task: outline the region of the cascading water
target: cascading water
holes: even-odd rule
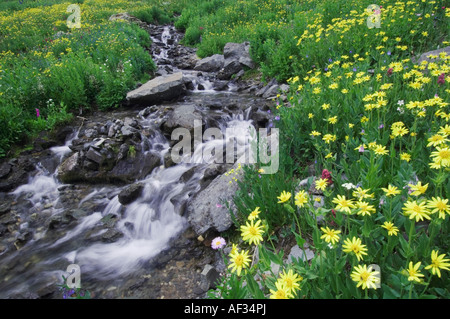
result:
[[[73,186],[62,184],[56,177],[56,171],[49,171],[39,165],[34,177],[11,193],[19,201],[27,203],[19,213],[22,231],[26,232],[27,228],[33,227],[33,238],[17,251],[0,260],[0,298],[6,298],[10,296],[33,297],[46,294],[41,291],[61,282],[61,276],[65,274],[66,266],[74,262],[81,266],[83,278],[89,278],[83,284],[96,291],[99,297],[106,288],[101,283],[127,278],[135,273],[147,262],[170,247],[170,241],[188,228],[187,218],[183,215],[183,206],[200,188],[200,181],[206,168],[220,153],[212,155],[214,150],[224,147],[227,142],[235,139],[238,145],[244,146],[240,152],[248,152],[248,143],[252,141],[247,129],[253,122],[249,119],[250,107],[233,115],[219,111],[202,110],[203,115],[207,117],[214,112],[214,122],[224,138],[200,141],[190,156],[177,165],[169,167],[159,166],[138,182],[143,185],[142,192],[136,200],[127,205],[120,204],[118,193],[127,186],[100,185],[76,186],[74,192],[79,192],[80,199],[75,206],[68,207],[61,199],[61,193]],[[158,118],[151,115],[147,118],[139,117],[135,114],[140,126],[153,132],[150,137],[141,133],[141,151],[157,154],[163,162],[171,144],[158,129]],[[193,102],[200,104],[220,96],[229,99],[238,94],[232,91],[224,92],[215,92],[209,79],[197,77],[195,89],[191,90]],[[71,142],[79,136],[76,131],[64,145],[51,148],[55,163],[60,164],[71,151]],[[99,226],[115,218],[119,219],[114,228],[121,233],[121,238],[110,243],[96,240],[110,230]],[[165,27],[161,36],[162,48],[155,61],[168,58],[169,41],[172,37],[173,27]],[[51,233],[53,223],[65,224],[67,218],[71,221],[76,220],[76,226]],[[42,215],[47,221],[47,225],[40,225],[36,222]],[[181,177],[194,167],[196,172],[188,178]],[[83,209],[88,202],[94,209],[83,213]],[[194,71],[183,71],[188,76],[193,76]],[[203,90],[198,90],[198,84],[203,86]]]

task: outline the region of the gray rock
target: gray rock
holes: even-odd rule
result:
[[[205,265],[203,270],[201,274],[200,288],[204,291],[206,291],[210,289],[215,289],[217,280],[220,278],[220,274],[217,271],[212,265],[208,264],[206,265]]]
[[[226,63],[225,62],[224,68],[222,68],[219,72],[217,76],[220,80],[229,80],[232,76],[232,75],[237,73],[242,70],[242,66],[239,61],[235,60],[233,60]]]
[[[174,99],[180,96],[186,92],[186,89],[183,78],[183,72],[178,72],[176,73],[164,76],[160,76],[153,79],[144,84],[140,87],[132,91],[128,92],[126,98],[129,103],[136,104],[140,104],[157,103]]]
[[[223,67],[225,62],[224,57],[224,55],[216,54],[209,57],[207,57],[198,61],[197,62],[194,68],[194,70],[209,72],[214,72],[219,71]]]
[[[126,205],[136,200],[141,194],[144,187],[144,184],[140,183],[137,183],[130,186],[123,190],[119,193],[118,198],[119,202],[123,205]]]
[[[58,176],[64,183],[68,183],[72,178],[75,175],[77,175],[81,167],[80,166],[80,153],[76,152],[78,153],[75,153],[64,161],[58,168]]]
[[[300,258],[304,261],[308,260],[308,261],[314,258],[314,252],[312,251],[307,247],[303,248],[305,249],[305,254],[303,251],[298,245],[294,245],[296,246],[293,246],[288,256],[287,261],[289,263],[293,262],[293,260],[300,259]]]
[[[4,162],[1,166],[0,164],[0,178],[2,178],[6,176],[10,173],[11,169],[11,165],[8,163]]]
[[[0,216],[1,216],[9,212],[10,212],[11,207],[10,203],[6,202],[1,204],[0,205]]]
[[[139,25],[142,28],[146,28],[147,26],[148,25],[144,22],[126,12],[121,13],[115,14],[109,17],[109,21],[123,20],[131,23],[135,23]]]
[[[139,128],[139,124],[137,120],[135,119],[129,118],[131,117],[126,117],[124,120],[124,124],[125,126],[129,126],[133,128],[137,129]]]
[[[132,135],[138,132],[138,130],[137,129],[125,124],[121,129],[122,136],[127,137],[125,138],[129,137],[134,136]]]
[[[448,46],[443,48],[431,51],[421,54],[419,58],[418,58],[416,63],[414,58],[413,60],[412,58],[413,63],[419,64],[423,61],[425,60],[429,62],[438,60],[439,59],[439,55],[442,52],[446,52],[447,56],[449,56],[450,54],[450,46]],[[436,56],[438,57],[437,59],[432,59],[428,57],[431,55]]]
[[[169,116],[168,120],[164,123],[164,127],[165,131],[171,132],[174,128],[181,127],[186,128],[189,130],[194,130],[194,121],[202,121],[202,115],[196,111],[195,106],[190,104],[185,104],[176,108]]]
[[[140,152],[137,152],[135,157],[128,157],[125,159],[118,161],[112,170],[106,173],[105,174],[104,178],[111,180],[116,180],[128,183],[136,181],[141,179],[147,176],[156,167],[160,165],[160,157],[154,154],[150,153],[144,154]]]
[[[225,61],[225,65],[231,60],[237,61],[241,64],[246,66],[250,68],[254,68],[255,66],[250,56],[250,42],[244,42],[242,43],[226,43],[223,50]]]
[[[87,151],[86,157],[92,161],[100,165],[102,164],[105,158],[104,157],[100,152],[91,147],[88,152]]]
[[[265,98],[270,98],[276,96],[279,92],[280,86],[278,85],[273,85],[267,89],[263,94],[262,97]]]
[[[117,161],[119,161],[126,158],[128,154],[129,149],[129,145],[126,143],[125,143],[120,146],[119,151],[117,155]]]
[[[213,84],[213,89],[217,91],[223,91],[227,89],[228,87],[228,81],[215,81]]]
[[[113,138],[116,133],[114,125],[111,125],[108,130],[108,137]]]
[[[96,137],[98,136],[98,132],[97,130],[92,128],[93,129],[89,129],[85,130],[84,135],[89,138]]]
[[[215,178],[206,188],[195,195],[188,205],[187,213],[189,222],[193,230],[199,235],[204,235],[211,230],[222,232],[230,228],[232,224],[231,217],[227,207],[222,204],[222,200],[230,203],[238,188],[237,182],[231,180],[234,176],[239,180],[242,176],[242,170],[237,170],[237,162],[233,167],[237,173],[229,176],[221,175]]]
[[[112,228],[110,229],[109,229],[103,234],[102,235],[102,241],[109,243],[115,242],[124,236],[124,234],[120,231],[116,229]]]
[[[33,236],[32,232],[25,230],[25,231],[20,233],[16,238],[16,242],[15,240],[14,245],[15,246],[17,250],[21,249]]]

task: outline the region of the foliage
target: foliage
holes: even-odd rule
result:
[[[235,200],[235,224],[242,237],[233,248],[248,252],[252,262],[243,264],[240,276],[235,270],[237,260],[229,254],[225,296],[222,289],[210,294],[211,299],[238,294],[250,298],[446,298],[450,296],[449,222],[450,170],[449,127],[449,56],[444,53],[430,57],[428,61],[413,63],[411,52],[424,51],[427,43],[437,43],[447,36],[449,11],[438,1],[381,2],[382,25],[387,23],[388,28],[367,28],[365,9],[369,3],[362,1],[333,1],[322,3],[315,1],[302,1],[309,11],[296,10],[294,19],[288,22],[297,30],[290,41],[289,29],[262,40],[273,29],[254,27],[258,39],[251,51],[261,64],[261,69],[269,76],[280,75],[282,80],[288,75],[290,90],[285,99],[278,99],[272,111],[280,120],[275,122],[280,131],[280,159],[290,159],[275,176],[258,176],[258,167],[247,167]],[[301,248],[306,242],[315,255],[312,259],[286,260],[284,251],[274,245],[285,237],[289,232]],[[271,227],[264,229],[263,242],[249,243],[249,218],[257,218]],[[285,272],[291,271],[300,286],[292,290],[273,269],[275,263]],[[300,186],[309,163],[322,169]],[[252,232],[260,237],[260,230],[255,228]]]

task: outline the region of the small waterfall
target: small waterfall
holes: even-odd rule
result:
[[[22,201],[28,201],[32,209],[20,211],[20,219],[26,221],[31,213],[46,214],[33,237],[24,247],[0,261],[0,298],[16,293],[21,294],[40,289],[56,282],[61,283],[61,277],[68,264],[75,263],[81,266],[83,274],[92,282],[91,286],[100,291],[105,290],[104,281],[128,278],[162,252],[170,247],[171,241],[188,228],[187,217],[183,215],[187,201],[200,190],[200,182],[209,163],[232,163],[244,155],[253,156],[251,145],[255,140],[251,133],[252,122],[249,118],[253,107],[234,107],[235,113],[231,115],[220,108],[206,108],[201,111],[210,121],[207,126],[215,125],[220,132],[221,138],[200,141],[191,154],[186,155],[180,164],[169,167],[160,166],[137,182],[142,185],[142,192],[134,201],[126,205],[120,203],[118,194],[129,185],[62,185],[56,177],[58,173],[39,164],[36,168],[36,173],[27,184],[19,187],[11,194]],[[192,79],[193,89],[187,95],[185,101],[178,101],[168,106],[174,108],[185,102],[198,105],[205,105],[213,99],[233,100],[231,104],[239,105],[235,86],[230,82],[228,91],[214,91],[214,74],[203,73],[200,77],[195,70],[183,70],[183,74]],[[155,110],[149,117],[136,117],[142,129],[139,148],[144,153],[158,154],[163,164],[171,144],[160,129],[163,119]],[[155,62],[167,60],[172,40],[177,41],[173,26],[165,26],[159,39],[152,37],[153,42],[158,45],[160,52],[154,58]],[[61,217],[72,210],[85,212],[69,228],[62,227],[52,230],[46,222]],[[51,148],[55,162],[60,163],[70,154],[72,141],[78,138],[78,130],[66,140],[64,145]],[[102,241],[102,236],[111,229],[120,233],[121,237],[113,242]],[[61,199],[65,188],[72,188],[68,195],[77,197],[77,201],[65,203]],[[109,218],[117,220],[113,226],[104,226]],[[28,228],[28,223],[22,222],[21,230]],[[244,105],[249,105],[251,97],[246,98]],[[25,262],[27,266],[19,267]]]

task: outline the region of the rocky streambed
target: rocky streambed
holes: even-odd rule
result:
[[[69,264],[78,264],[81,268],[81,286],[89,291],[93,298],[203,298],[211,285],[211,279],[225,267],[219,254],[210,248],[210,240],[232,225],[225,202],[231,203],[237,184],[228,182],[233,178],[224,174],[237,164],[221,162],[217,146],[231,139],[244,146],[241,151],[247,151],[249,126],[268,129],[272,124],[269,108],[272,99],[283,87],[273,81],[267,85],[239,80],[246,69],[255,67],[248,53],[248,43],[228,43],[222,54],[200,60],[193,49],[179,45],[183,35],[170,26],[154,26],[145,24],[127,15],[117,15],[147,29],[153,41],[150,51],[158,67],[155,78],[129,92],[122,108],[108,112],[99,112],[76,118],[73,123],[52,133],[43,133],[33,142],[33,148],[23,152],[17,158],[0,161],[0,298],[63,298],[58,288]],[[180,140],[172,135],[177,129],[192,134],[192,153],[188,154],[183,149],[183,162],[174,161],[174,148]],[[203,133],[209,128],[219,129],[223,134],[221,139],[206,137]],[[241,155],[237,147],[235,160]],[[200,140],[195,138],[200,131]]]

